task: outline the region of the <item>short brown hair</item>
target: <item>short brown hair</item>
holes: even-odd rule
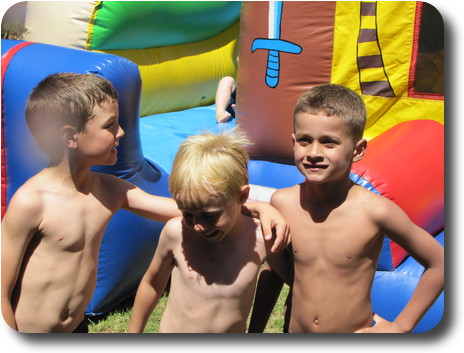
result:
[[[307,90],[299,99],[296,104],[294,111],[294,118],[299,112],[317,113],[322,112],[328,116],[341,118],[346,124],[351,135],[356,142],[363,137],[366,121],[366,110],[364,102],[358,94],[350,89],[341,85],[333,84],[315,86]]]
[[[79,132],[85,130],[86,125],[93,117],[93,111],[95,106],[106,101],[117,101],[118,95],[111,82],[103,78],[93,74],[62,73],[58,73],[49,76],[42,80],[32,91],[27,99],[25,112],[28,125],[32,133],[41,147],[45,152],[50,153],[45,146],[51,143],[45,140],[57,138],[57,136],[53,136],[54,132],[65,125],[71,125]]]

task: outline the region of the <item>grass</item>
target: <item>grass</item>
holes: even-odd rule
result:
[[[132,311],[133,298],[131,298],[104,316],[96,318],[90,318],[89,333],[123,333],[127,331]],[[267,333],[282,333],[282,330],[284,322],[284,304],[289,290],[288,286],[284,285],[264,332]],[[158,333],[159,323],[168,299],[167,295],[164,295],[154,310],[146,326],[145,331],[147,333]]]

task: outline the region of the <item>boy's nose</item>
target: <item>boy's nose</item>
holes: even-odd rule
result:
[[[122,138],[125,134],[125,133],[121,126],[119,126],[118,132],[116,136],[118,139]]]
[[[316,158],[321,156],[321,149],[319,144],[317,143],[312,143],[308,149],[307,154],[308,158]]]
[[[193,227],[196,232],[204,232],[206,229],[206,227],[200,223],[199,222],[195,222]]]

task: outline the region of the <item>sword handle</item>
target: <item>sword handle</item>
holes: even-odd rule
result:
[[[280,56],[279,51],[275,50],[269,50],[268,52],[268,56],[266,74],[266,82],[268,86],[272,88],[276,87],[279,81],[280,61]]]

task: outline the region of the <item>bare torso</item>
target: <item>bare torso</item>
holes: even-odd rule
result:
[[[40,174],[28,181],[27,188],[34,188],[39,195],[42,202],[42,213],[40,225],[27,248],[12,297],[12,301],[18,330],[22,332],[72,332],[84,318],[86,307],[90,300],[96,284],[96,274],[100,243],[108,222],[120,204],[113,193],[106,192],[99,177],[96,174],[91,187],[88,193],[79,193],[75,190],[67,190],[58,185],[46,188],[51,183],[42,183]]]
[[[370,293],[379,254],[384,240],[377,227],[366,215],[367,199],[371,197],[370,192],[357,186],[351,189],[346,200],[337,207],[328,211],[321,207],[312,207],[301,202],[301,186],[298,185],[281,191],[281,195],[275,205],[287,219],[291,228],[294,263],[294,277],[290,332],[353,332],[360,328],[370,326],[372,321],[372,313]]]
[[[172,249],[174,260],[171,281],[171,288],[166,308],[160,324],[160,332],[190,333],[213,332],[246,332],[246,322],[252,303],[255,290],[258,271],[266,256],[264,240],[261,234],[260,227],[254,219],[241,215],[242,221],[242,231],[237,238],[228,237],[217,243],[209,243],[193,232],[182,228],[180,218],[177,225],[179,237]]]

